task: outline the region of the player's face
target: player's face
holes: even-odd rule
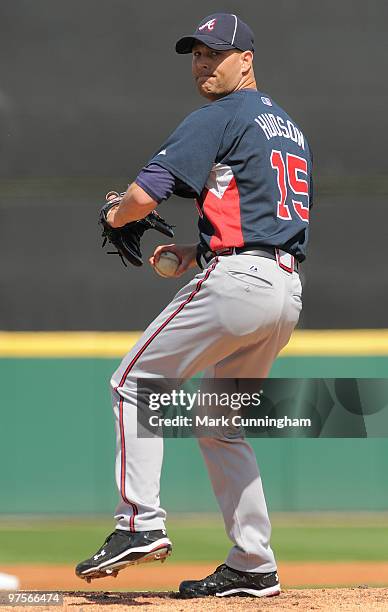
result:
[[[198,43],[193,46],[192,55],[192,71],[199,93],[203,96],[211,100],[217,99],[226,95],[237,89],[242,80],[244,67],[241,56],[241,52],[237,50],[218,51],[210,48],[203,44]]]

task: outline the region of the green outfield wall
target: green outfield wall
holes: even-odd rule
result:
[[[71,514],[110,513],[116,505],[117,496],[113,480],[114,448],[113,420],[108,382],[112,372],[119,362],[119,358],[39,358],[3,357],[0,361],[1,407],[0,452],[0,514],[11,515],[45,513]],[[388,510],[388,439],[254,439],[252,443],[260,465],[269,506],[273,511],[367,510]],[[213,511],[216,506],[203,463],[195,439],[176,440],[166,440],[161,498],[163,506],[170,512]],[[375,356],[285,356],[278,359],[271,374],[277,377],[385,377],[388,370],[388,355]]]

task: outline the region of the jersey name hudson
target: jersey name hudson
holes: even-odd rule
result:
[[[270,113],[264,113],[259,115],[255,118],[255,122],[261,127],[268,141],[269,140],[274,137],[279,136],[290,139],[297,144],[304,150],[305,148],[304,136],[296,126],[289,120],[285,122],[283,118]]]

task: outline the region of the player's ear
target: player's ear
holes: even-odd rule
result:
[[[242,69],[244,73],[247,73],[252,68],[253,62],[253,52],[249,50],[241,52],[241,57],[240,57],[242,65]]]

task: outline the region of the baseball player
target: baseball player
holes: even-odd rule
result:
[[[172,546],[165,530],[166,514],[159,501],[159,487],[163,450],[162,438],[142,439],[136,437],[136,379],[141,378],[175,378],[183,381],[204,370],[204,378],[266,378],[277,354],[287,343],[298,320],[302,305],[298,266],[305,258],[311,202],[311,155],[308,143],[300,128],[272,98],[257,89],[253,66],[254,42],[252,30],[234,14],[217,13],[204,18],[192,35],[181,38],[175,46],[179,54],[192,53],[192,73],[199,92],[208,102],[184,119],[139,174],[122,199],[109,213],[109,223],[113,228],[143,218],[171,194],[195,199],[198,212],[199,243],[194,245],[165,245],[157,247],[150,261],[154,267],[163,251],[173,251],[181,261],[175,276],[179,276],[201,263],[204,267],[177,294],[171,302],[149,326],[114,374],[111,381],[117,438],[116,478],[121,497],[115,516],[116,528],[95,555],[78,565],[75,571],[79,577],[89,579],[111,575],[132,563],[167,558]],[[226,561],[209,576],[201,580],[183,582],[180,586],[181,597],[225,596],[240,594],[270,596],[279,594],[280,588],[274,555],[270,545],[270,525],[260,475],[253,450],[245,439],[229,428],[211,437],[200,438],[199,443],[224,520],[226,531],[233,544]]]

